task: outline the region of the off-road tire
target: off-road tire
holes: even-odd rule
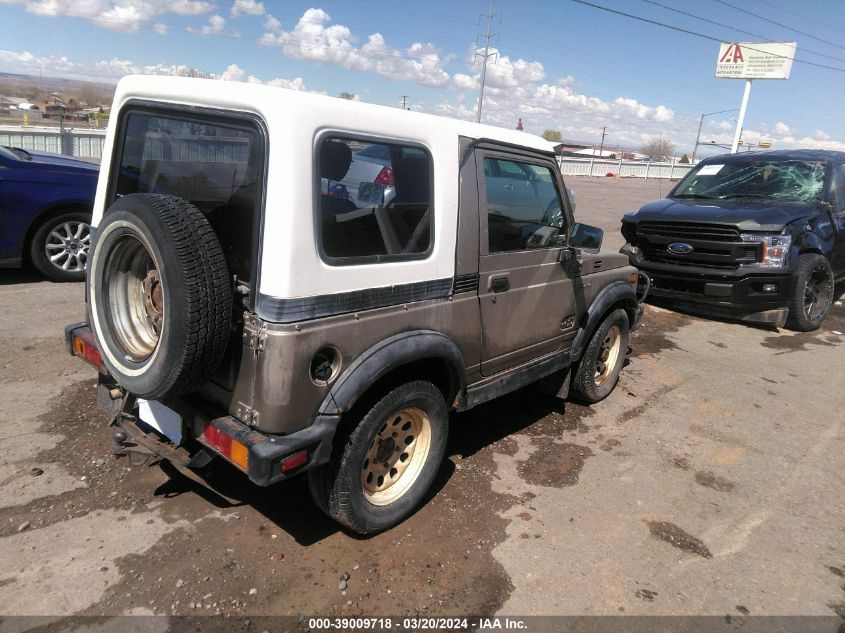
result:
[[[788,306],[788,315],[786,325],[788,329],[805,332],[817,330],[825,319],[833,303],[834,297],[834,281],[833,272],[829,262],[823,255],[812,253],[800,254],[796,270],[792,279],[791,291]],[[817,305],[812,306],[809,312],[804,293],[809,291],[808,284],[814,283],[814,279],[820,280],[819,291],[816,297]]]
[[[427,381],[418,380],[407,383],[395,388],[382,397],[362,415],[345,421],[348,426],[336,436],[332,457],[327,464],[308,471],[309,488],[315,504],[326,514],[351,531],[364,535],[378,533],[397,524],[412,514],[424,499],[436,476],[444,456],[448,429],[448,412],[442,393],[435,385]],[[376,505],[368,500],[362,475],[366,459],[384,424],[389,426],[402,411],[419,410],[424,413],[430,425],[430,441],[424,462],[401,496],[387,505]]]
[[[572,389],[573,399],[584,404],[593,404],[602,400],[610,394],[616,386],[627,352],[629,332],[629,321],[627,313],[622,309],[616,309],[608,314],[594,332],[576,368],[572,381]],[[615,355],[611,349],[610,357],[602,359],[607,362],[606,371],[600,374],[598,369],[603,353],[609,343],[615,347]]]
[[[193,392],[209,379],[220,363],[227,347],[232,316],[232,284],[220,243],[208,221],[194,205],[181,198],[155,194],[131,194],[118,199],[105,213],[97,229],[88,268],[88,295],[89,319],[103,362],[118,383],[132,393],[147,399],[159,399]],[[149,327],[151,310],[145,302],[140,310],[136,304],[140,277],[146,268],[147,272],[140,287],[149,282],[158,292],[149,291],[161,310],[152,315],[157,318],[158,330],[154,333]],[[131,309],[119,310],[113,306],[123,300]],[[144,333],[144,337],[131,336],[127,334]]]
[[[38,271],[51,280],[63,282],[76,282],[85,280],[85,261],[89,256],[91,232],[91,213],[82,211],[66,211],[43,220],[34,233],[29,246],[29,254],[31,263]],[[74,247],[73,253],[63,253],[57,250],[60,246],[60,240],[65,241],[68,248]],[[50,261],[48,250],[53,255],[63,258],[56,264]],[[60,266],[66,261],[72,265],[73,270],[63,270]],[[78,228],[80,232],[79,239],[73,239]],[[69,228],[71,235],[65,235]]]

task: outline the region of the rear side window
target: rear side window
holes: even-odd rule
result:
[[[317,209],[318,240],[324,258],[335,265],[423,258],[430,252],[433,220],[432,196],[431,157],[427,150],[417,145],[329,136],[322,139],[318,146],[319,194]]]
[[[490,253],[525,250],[538,248],[562,246],[565,238],[564,214],[551,167],[514,160],[486,157],[483,161],[488,223],[488,244]]]
[[[208,219],[221,243],[231,272],[244,281],[250,280],[252,271],[253,239],[260,206],[264,155],[263,138],[254,125],[200,118],[162,115],[138,111],[131,111],[124,115],[119,164],[115,179],[115,197],[136,193],[158,193],[176,196],[192,202]]]

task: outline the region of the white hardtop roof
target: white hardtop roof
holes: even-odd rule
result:
[[[117,106],[127,99],[135,98],[253,112],[269,117],[273,117],[273,111],[284,99],[285,110],[296,109],[311,112],[322,109],[330,111],[345,110],[351,118],[358,112],[368,118],[376,115],[385,121],[389,120],[407,127],[412,126],[429,129],[438,129],[458,135],[476,139],[485,138],[546,152],[552,152],[555,144],[538,136],[514,130],[378,105],[371,104],[273,86],[220,80],[164,76],[130,75],[121,79],[118,84],[114,102]]]

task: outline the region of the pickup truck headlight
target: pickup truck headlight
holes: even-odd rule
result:
[[[754,264],[748,264],[751,266],[768,268],[773,267],[783,267],[786,265],[792,240],[791,235],[778,234],[774,235],[754,234],[741,234],[742,241],[747,242],[763,243],[762,259]]]

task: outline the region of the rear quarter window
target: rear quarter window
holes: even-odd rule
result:
[[[316,223],[320,252],[326,261],[334,265],[369,263],[425,258],[431,251],[433,231],[433,198],[432,159],[427,149],[416,144],[331,136],[326,136],[319,141],[317,158],[319,187],[316,209]]]

